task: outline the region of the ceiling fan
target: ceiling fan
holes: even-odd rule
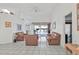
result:
[[[6,9],[1,9],[0,13],[2,13],[14,15],[14,13]]]

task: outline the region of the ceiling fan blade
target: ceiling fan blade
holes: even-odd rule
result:
[[[4,13],[2,12],[0,12],[0,13]]]
[[[9,13],[12,15],[14,15],[14,13],[12,12]]]

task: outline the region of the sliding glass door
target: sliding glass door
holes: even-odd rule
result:
[[[48,25],[35,25],[35,35],[36,33],[39,37],[39,41],[46,41],[46,37],[48,33]]]

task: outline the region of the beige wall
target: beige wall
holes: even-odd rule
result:
[[[5,21],[7,20],[8,21],[14,22],[12,21],[13,19],[12,19],[12,16],[9,16],[5,14],[0,14],[0,44],[3,44],[3,43],[9,43],[12,42],[12,28],[13,26],[11,28],[5,28]],[[12,25],[13,25],[13,24]]]

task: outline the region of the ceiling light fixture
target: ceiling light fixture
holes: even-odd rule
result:
[[[38,7],[34,7],[34,11],[35,13],[39,12],[39,8]]]

